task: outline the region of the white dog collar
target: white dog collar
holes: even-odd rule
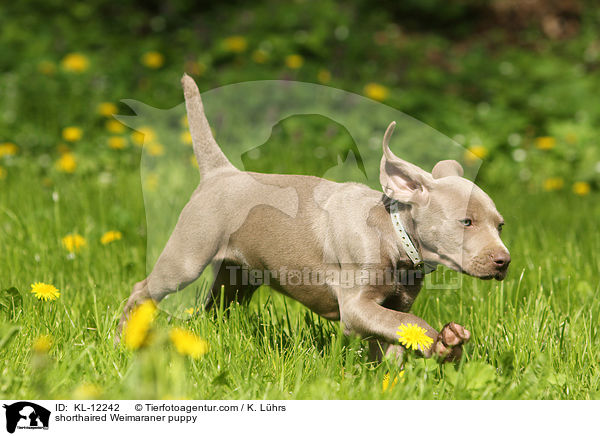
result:
[[[411,240],[403,225],[400,215],[397,202],[393,200],[390,204],[390,215],[394,229],[400,238],[400,241],[405,251],[415,266],[422,266],[423,262],[422,258],[417,249]]]

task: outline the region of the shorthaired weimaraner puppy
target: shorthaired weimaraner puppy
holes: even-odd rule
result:
[[[211,262],[215,273],[214,283],[205,303],[207,309],[224,296],[226,305],[237,299],[247,299],[263,283],[303,304],[327,320],[341,320],[346,330],[370,339],[374,354],[401,355],[403,349],[398,340],[398,326],[411,322],[425,329],[433,344],[422,351],[424,356],[452,360],[460,357],[463,344],[469,340],[471,332],[453,321],[438,332],[423,320],[409,312],[423,282],[423,265],[430,267],[440,264],[478,278],[502,280],[506,275],[511,257],[500,236],[503,220],[491,199],[476,185],[463,177],[463,169],[457,161],[440,161],[430,173],[395,156],[388,146],[395,123],[391,123],[384,135],[380,177],[383,193],[356,183],[337,183],[311,176],[264,174],[240,171],[231,164],[213,138],[196,84],[185,74],[182,80],[193,147],[202,179],[181,213],[175,228],[149,276],[135,285],[123,312],[118,330],[119,334],[131,310],[144,300],[151,299],[157,302],[195,281]]]

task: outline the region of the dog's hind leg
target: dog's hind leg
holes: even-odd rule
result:
[[[135,284],[131,294],[124,308],[117,330],[115,342],[120,341],[120,334],[129,316],[130,311],[144,301],[150,299],[158,303],[167,295],[181,290],[198,278],[206,267],[213,259],[218,258],[221,247],[226,247],[227,237],[214,223],[214,219],[209,212],[210,208],[200,207],[192,200],[183,210],[175,228],[149,276],[145,279]]]
[[[206,297],[204,304],[205,310],[209,310],[213,307],[220,307],[226,308],[236,301],[243,303],[249,301],[255,291],[260,285],[249,283],[249,278],[247,273],[245,274],[240,265],[227,261],[223,261],[222,263],[216,262],[212,264],[215,277],[213,285]]]

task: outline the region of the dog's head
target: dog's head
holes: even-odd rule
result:
[[[391,123],[385,134],[383,144],[383,156],[380,169],[380,182],[387,196],[411,207],[411,214],[415,222],[417,235],[423,251],[423,257],[426,262],[437,263],[478,278],[503,280],[506,275],[510,259],[510,255],[500,236],[504,221],[489,196],[473,183],[463,177],[463,169],[458,162],[449,160],[439,162],[430,173],[395,156],[387,146],[396,123]]]

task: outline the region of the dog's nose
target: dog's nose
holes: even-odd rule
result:
[[[502,269],[507,268],[511,261],[511,258],[509,253],[503,250],[494,253],[491,255],[492,259],[492,260],[497,267],[497,268]]]

